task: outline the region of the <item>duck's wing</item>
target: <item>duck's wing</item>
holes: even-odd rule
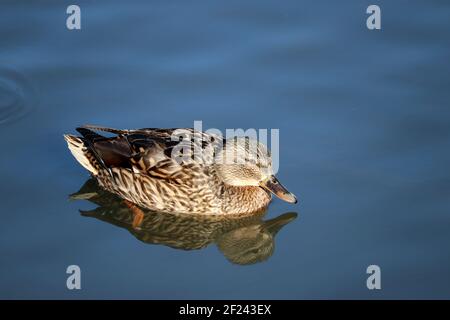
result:
[[[151,177],[181,184],[195,183],[196,174],[200,176],[206,171],[207,162],[211,160],[205,157],[206,152],[195,158],[196,151],[210,149],[222,142],[220,138],[190,129],[165,129],[149,128],[134,130],[123,130],[94,126],[84,126],[76,129],[83,136],[82,140],[85,146],[92,154],[100,165],[105,169],[116,167],[129,169],[136,173],[146,174]],[[105,137],[94,131],[101,131],[111,133],[113,137]]]

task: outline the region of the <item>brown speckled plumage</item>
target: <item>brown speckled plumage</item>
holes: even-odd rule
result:
[[[157,129],[119,130],[108,128],[87,126],[76,129],[81,133],[82,137],[71,135],[64,135],[69,147],[74,156],[97,180],[100,186],[109,191],[144,208],[157,211],[202,214],[241,214],[259,211],[267,207],[271,199],[271,194],[265,189],[257,185],[231,185],[224,182],[223,175],[218,174],[218,167],[207,162],[203,159],[199,160],[193,158],[180,163],[173,158],[172,153],[173,149],[180,145],[180,141],[173,141],[172,135],[176,129]],[[204,141],[213,142],[217,137],[187,129],[181,129],[193,135],[200,135]],[[111,133],[114,137],[104,137],[94,131],[103,131]],[[208,143],[202,142],[202,149],[210,147]]]

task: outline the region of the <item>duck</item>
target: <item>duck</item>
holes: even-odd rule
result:
[[[95,219],[126,230],[138,240],[145,244],[152,245],[159,245],[185,251],[201,250],[209,246],[216,246],[223,255],[230,263],[238,265],[247,265],[259,263],[267,260],[273,255],[275,248],[275,239],[278,232],[297,218],[298,214],[294,212],[288,212],[269,219],[264,219],[266,212],[250,215],[199,215],[156,212],[144,209],[144,219],[136,221],[135,213],[116,195],[111,193],[100,187],[95,179],[89,178],[78,191],[70,195],[69,199],[75,201],[88,201],[96,206],[92,209],[79,211],[83,217]]]
[[[99,126],[85,125],[75,129],[80,135],[67,134],[63,135],[69,150],[80,165],[86,169],[102,188],[122,198],[128,206],[134,210],[137,216],[142,216],[141,208],[159,212],[216,215],[245,215],[265,211],[272,199],[272,194],[289,203],[297,203],[297,198],[280,183],[273,173],[271,155],[264,144],[248,137],[234,137],[225,139],[217,134],[198,131],[191,128],[165,128],[117,129]]]

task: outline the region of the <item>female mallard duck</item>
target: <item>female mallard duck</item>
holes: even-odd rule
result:
[[[76,129],[83,136],[65,135],[69,149],[78,162],[92,174],[103,188],[118,195],[124,199],[141,207],[156,211],[205,214],[247,214],[265,210],[271,199],[270,191],[287,202],[296,203],[296,198],[281,185],[272,173],[271,158],[263,144],[255,142],[256,148],[247,148],[254,141],[247,138],[236,138],[224,140],[217,136],[188,129],[154,129],[120,130],[102,127],[86,126]],[[107,132],[116,136],[108,137],[100,135],[93,130]],[[202,156],[196,155],[197,146],[203,151]],[[207,150],[214,152],[203,152]]]

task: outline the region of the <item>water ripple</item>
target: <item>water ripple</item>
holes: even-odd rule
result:
[[[29,81],[25,76],[18,72],[13,70],[0,68],[0,126],[18,121],[31,112],[33,104],[32,102],[34,97],[34,90]]]

